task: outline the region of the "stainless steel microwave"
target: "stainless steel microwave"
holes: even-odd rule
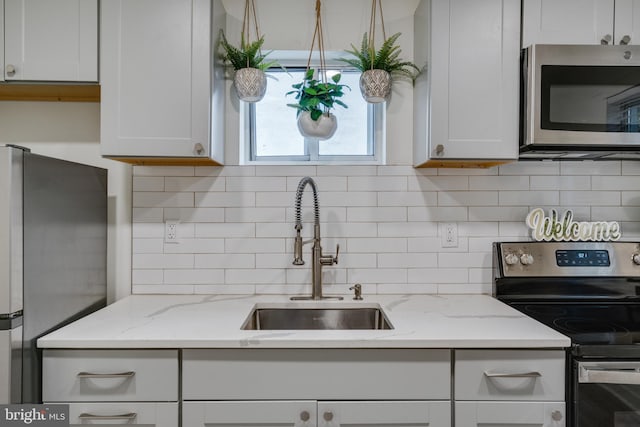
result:
[[[640,160],[640,46],[622,45],[533,45],[523,50],[522,69],[520,159],[545,159],[570,160],[593,159],[597,160],[626,159]]]

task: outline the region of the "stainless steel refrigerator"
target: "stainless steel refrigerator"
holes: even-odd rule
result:
[[[37,338],[106,305],[107,176],[106,170],[99,168],[38,155],[17,147],[0,145],[0,403],[41,403],[41,355],[36,346]]]

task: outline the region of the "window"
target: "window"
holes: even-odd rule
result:
[[[302,67],[287,66],[286,72],[279,68],[267,70],[268,82],[267,92],[263,100],[254,104],[244,104],[245,122],[245,150],[248,154],[246,160],[250,162],[295,163],[360,163],[377,164],[383,161],[384,118],[384,104],[369,104],[362,98],[359,88],[360,71],[332,66],[328,72],[340,72],[342,76],[340,83],[349,86],[342,101],[349,105],[347,109],[338,106],[332,110],[338,121],[338,129],[331,139],[322,141],[304,138],[297,129],[295,109],[287,106],[288,103],[295,103],[294,95],[284,96],[292,90],[292,85],[301,82],[306,70]]]

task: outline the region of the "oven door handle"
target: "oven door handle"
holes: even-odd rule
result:
[[[578,382],[581,383],[596,383],[617,384],[640,385],[640,369],[630,368],[606,369],[580,366]]]

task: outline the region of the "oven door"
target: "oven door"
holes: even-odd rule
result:
[[[640,425],[640,362],[589,362],[575,361],[574,366],[574,404],[573,413],[576,427],[636,427]]]

